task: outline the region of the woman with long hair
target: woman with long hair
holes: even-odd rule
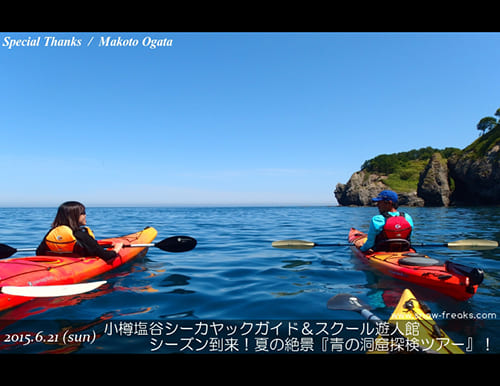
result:
[[[107,250],[98,244],[91,230],[87,226],[85,206],[79,202],[75,201],[69,201],[60,205],[50,231],[46,235],[37,249],[36,255],[54,255],[77,256],[97,256],[107,261],[110,261],[117,257],[124,243],[115,243],[113,250]]]

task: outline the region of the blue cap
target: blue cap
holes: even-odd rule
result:
[[[379,201],[391,201],[394,203],[398,203],[398,194],[390,190],[383,190],[383,191],[379,193],[377,197],[373,198],[372,197],[372,201],[378,202]]]

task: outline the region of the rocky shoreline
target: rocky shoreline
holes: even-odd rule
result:
[[[407,192],[398,192],[401,206],[439,206],[462,205],[500,205],[500,125],[497,128],[482,136],[460,152],[447,159],[443,158],[440,153],[434,153],[420,175],[418,183],[414,190]],[[346,206],[372,206],[371,198],[376,196],[382,190],[392,188],[384,182],[389,176],[366,171],[362,169],[354,173],[346,184],[337,183],[334,193],[339,205]]]

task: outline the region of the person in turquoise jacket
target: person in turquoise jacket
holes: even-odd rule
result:
[[[410,235],[414,225],[412,217],[407,213],[397,211],[398,205],[398,196],[396,192],[389,190],[384,190],[371,200],[376,202],[379,210],[380,214],[375,216],[371,219],[366,241],[359,249],[364,252],[376,248],[381,241],[395,238],[400,239],[405,239],[410,240]],[[393,217],[401,217],[400,220],[395,219],[388,221]]]

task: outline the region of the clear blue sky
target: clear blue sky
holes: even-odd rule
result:
[[[257,204],[336,204],[333,191],[337,182],[345,183],[364,161],[377,155],[430,146],[463,148],[479,136],[475,126],[482,117],[492,116],[500,105],[500,33],[94,33],[5,33],[0,33],[0,127],[1,133],[0,206],[58,205],[65,200],[78,200],[88,205]],[[98,47],[102,37],[138,39],[137,47]],[[46,36],[80,41],[80,47],[45,47]],[[142,45],[147,37],[172,39],[172,46],[151,49]],[[11,40],[41,37],[39,47],[7,47]]]

